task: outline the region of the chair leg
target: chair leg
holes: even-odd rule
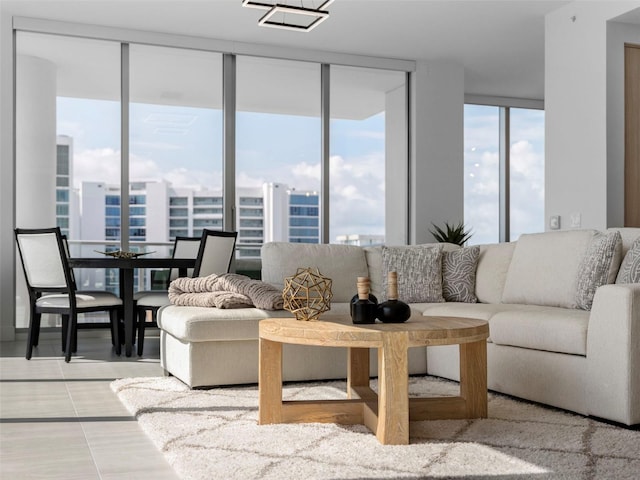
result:
[[[38,327],[34,330],[32,340],[33,338],[33,347],[37,347],[39,343],[39,337],[41,321],[41,314],[37,314],[37,321],[36,326]]]
[[[62,315],[62,341],[61,348],[62,352],[66,351],[67,342],[67,338],[69,326],[69,315]]]
[[[112,310],[109,312],[110,318],[111,331],[112,339],[112,343],[115,349],[115,353],[119,356],[121,355],[121,345],[119,335],[119,321],[120,315],[118,310]]]
[[[75,337],[74,333],[77,334],[77,314],[74,310],[69,316],[67,335],[66,336],[67,344],[65,352],[65,362],[69,364],[71,357],[73,348],[74,338]]]
[[[41,314],[36,313],[32,308],[28,332],[27,345],[25,357],[28,360],[30,360],[32,356],[32,351],[34,346],[37,346],[38,342],[37,338],[39,333],[41,320]]]
[[[144,341],[146,322],[146,310],[141,308],[138,311],[138,329],[137,336],[138,334],[137,345],[137,352],[138,356],[142,356],[144,345]]]
[[[78,338],[77,317],[77,312],[76,315],[76,320],[74,323],[73,329],[71,330],[72,336],[73,334],[72,341],[73,339],[72,348],[72,353],[77,353]]]

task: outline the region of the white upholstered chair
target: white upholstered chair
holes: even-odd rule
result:
[[[38,345],[41,317],[43,313],[58,314],[62,316],[62,344],[66,362],[70,361],[72,353],[76,351],[78,320],[78,314],[83,313],[101,311],[109,311],[112,340],[117,354],[120,354],[120,344],[118,332],[118,320],[121,315],[122,301],[117,295],[104,291],[77,291],[73,273],[68,264],[68,248],[59,227],[43,229],[15,229],[15,235],[29,295],[30,317],[26,353],[25,357],[29,360],[32,356],[33,347]]]
[[[194,277],[202,277],[214,274],[221,274],[230,272],[237,236],[237,232],[229,232],[210,230],[205,229],[203,231],[198,254],[193,274]]]
[[[157,326],[156,319],[156,315],[159,308],[170,303],[167,290],[168,285],[162,290],[149,290],[137,292],[134,296],[138,316],[137,331],[137,353],[141,357],[144,346],[145,328]],[[177,236],[175,239],[172,258],[191,259],[197,258],[200,246],[201,237],[193,237]],[[178,277],[179,273],[178,269],[170,269],[168,283]],[[187,270],[187,275],[191,278],[194,269],[192,268]],[[147,322],[147,312],[151,312],[151,320]]]

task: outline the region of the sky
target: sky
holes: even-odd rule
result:
[[[201,189],[219,189],[222,185],[222,116],[220,110],[143,104],[132,104],[130,110],[130,181],[164,178],[174,186]],[[330,238],[345,234],[384,234],[385,117],[383,112],[363,120],[331,120],[330,180]],[[240,112],[237,117],[236,186],[259,187],[265,182],[283,183],[300,191],[320,189],[320,120],[316,117]],[[463,219],[452,219],[455,223],[462,220],[473,233],[470,244],[498,242],[499,157],[499,120],[497,107],[466,105],[464,124],[465,203]],[[120,180],[120,107],[118,102],[58,97],[58,133],[74,137],[74,186],[79,188],[82,181],[102,181],[118,184]],[[522,233],[544,231],[544,111],[511,109],[511,220],[512,240]]]

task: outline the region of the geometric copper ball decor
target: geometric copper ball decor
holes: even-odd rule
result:
[[[308,321],[313,320],[317,320],[320,314],[329,310],[332,297],[331,287],[332,285],[332,280],[322,275],[317,268],[311,267],[306,268],[298,268],[295,275],[290,277],[285,278],[283,291],[284,309],[293,313],[296,319]]]

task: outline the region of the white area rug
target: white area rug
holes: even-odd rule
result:
[[[258,387],[231,387],[206,390],[190,390],[176,378],[131,378],[113,381],[112,388],[180,476],[185,479],[371,479],[394,478],[499,478],[640,479],[640,431],[628,430],[557,410],[515,400],[501,395],[489,394],[489,419],[411,422],[410,446],[382,446],[366,427],[317,424],[258,425]],[[345,382],[321,382],[285,386],[284,395],[288,400],[345,398]],[[429,377],[411,377],[410,390],[411,395],[458,394],[458,384]]]

